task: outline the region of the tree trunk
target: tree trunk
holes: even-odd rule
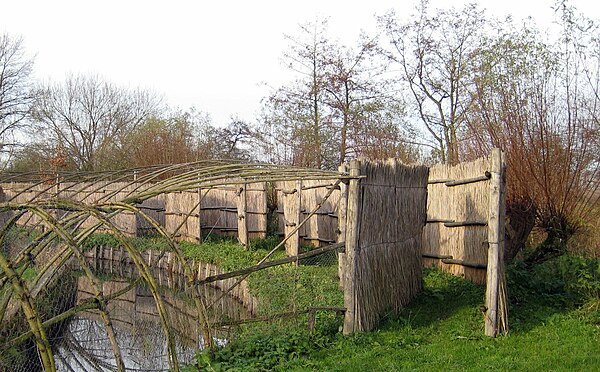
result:
[[[526,258],[525,263],[527,267],[533,267],[534,265],[538,265],[551,259],[558,257],[567,253],[567,242],[574,232],[573,226],[564,215],[553,217],[544,227],[547,234],[546,239]]]

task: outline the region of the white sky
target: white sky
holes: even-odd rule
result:
[[[224,126],[233,115],[251,122],[256,117],[261,99],[271,91],[261,82],[275,87],[285,82],[290,74],[280,62],[287,45],[283,35],[297,35],[298,24],[329,16],[331,36],[349,44],[355,43],[361,30],[374,31],[376,23],[375,14],[381,15],[393,7],[398,15],[412,14],[417,0],[298,0],[294,1],[256,0],[205,1],[201,0],[106,0],[102,1],[62,0],[0,0],[0,32],[23,37],[26,51],[35,57],[34,76],[41,81],[62,81],[68,73],[96,74],[120,86],[139,87],[152,90],[162,95],[170,106],[185,109],[193,106],[210,114],[215,124]],[[551,7],[555,0],[479,0],[480,8],[486,8],[486,15],[500,17],[511,13],[517,20],[532,15],[541,29],[546,29],[553,18]],[[600,18],[600,0],[570,0],[572,4],[592,18]],[[432,7],[462,6],[467,0],[431,0]]]

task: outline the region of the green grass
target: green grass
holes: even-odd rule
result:
[[[595,286],[597,262],[567,256],[525,274],[518,265],[512,268],[509,281],[511,286],[510,334],[493,339],[483,336],[483,316],[479,309],[483,302],[484,288],[436,270],[426,270],[425,289],[401,314],[388,317],[377,331],[349,336],[340,335],[333,321],[326,322],[313,334],[297,330],[287,333],[255,335],[238,341],[218,351],[212,360],[200,355],[200,365],[205,370],[226,371],[269,370],[322,371],[375,370],[379,371],[414,370],[426,371],[461,370],[578,371],[600,370],[600,313],[598,309],[599,300],[588,291]],[[583,283],[586,277],[591,278],[589,283]]]
[[[329,346],[277,367],[286,370],[320,370],[345,371],[350,369],[361,370],[423,370],[520,370],[600,370],[600,334],[599,325],[593,321],[594,315],[547,300],[534,294],[527,301],[510,309],[512,328],[509,335],[493,339],[483,336],[483,320],[479,308],[485,290],[456,278],[451,278],[433,270],[426,276],[426,291],[398,316],[387,321],[378,331],[346,338],[337,336]]]

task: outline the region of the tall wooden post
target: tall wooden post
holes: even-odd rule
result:
[[[202,202],[204,197],[205,197],[209,190],[206,190],[206,191],[203,196],[202,190],[203,189],[199,187],[197,192],[198,198],[197,215],[198,213],[197,224],[197,241],[201,243],[203,241],[202,234],[202,225],[203,221]],[[165,212],[165,219],[166,217],[166,210]],[[165,226],[167,226],[166,221],[165,222]]]
[[[348,187],[347,201],[345,241],[345,266],[342,272],[345,278],[342,280],[344,287],[344,304],[346,308],[343,330],[343,334],[350,334],[360,329],[359,318],[359,314],[357,314],[355,282],[356,278],[356,254],[359,248],[360,224],[361,211],[360,210],[360,185],[359,181],[360,171],[360,161],[356,160],[352,160],[349,166],[350,177],[355,177],[350,179]]]
[[[493,149],[490,158],[490,190],[488,220],[488,255],[486,289],[486,305],[485,328],[485,335],[492,337],[496,337],[498,333],[499,302],[500,290],[500,283],[504,276],[502,259],[504,248],[504,177],[503,154],[499,149]]]
[[[336,242],[346,242],[346,222],[348,195],[348,179],[340,183],[340,196],[337,209],[338,223],[337,235]],[[345,253],[338,253],[338,275],[340,279],[340,286],[343,291],[345,277],[344,270],[346,263],[346,254]],[[338,167],[338,172],[343,173],[348,172],[348,166],[344,164]]]
[[[237,193],[237,205],[238,227],[238,239],[241,245],[248,248],[248,230],[247,207],[247,184],[242,184],[240,188]]]

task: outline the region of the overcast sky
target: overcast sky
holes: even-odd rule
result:
[[[251,122],[256,117],[261,99],[268,94],[269,88],[262,82],[274,87],[281,84],[290,76],[280,61],[287,44],[283,36],[297,34],[298,24],[329,16],[331,36],[352,45],[362,30],[373,33],[376,23],[375,16],[394,8],[398,16],[413,13],[416,0],[299,0],[295,1],[273,0],[187,1],[113,0],[93,1],[71,0],[0,0],[0,32],[23,37],[26,51],[35,57],[35,79],[61,82],[68,73],[96,74],[118,85],[150,89],[163,96],[170,106],[186,109],[193,106],[210,114],[215,124],[224,126],[233,115]],[[551,7],[555,0],[478,0],[488,15],[500,17],[511,13],[517,20],[532,15],[540,28],[545,29],[553,18]],[[598,0],[570,0],[591,18],[600,18],[600,6]],[[431,0],[432,7],[462,6],[467,0]]]

